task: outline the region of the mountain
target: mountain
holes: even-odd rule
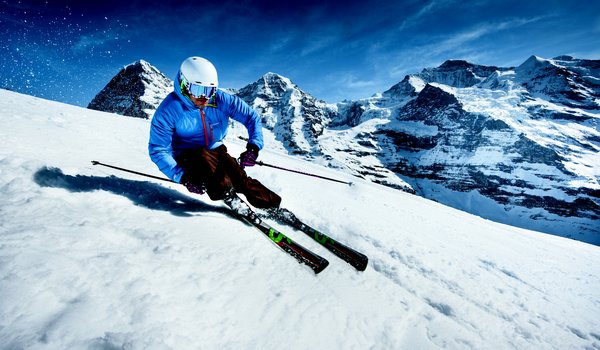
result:
[[[460,60],[448,60],[438,67],[428,68],[410,75],[384,92],[365,99],[327,104],[305,92],[287,78],[271,72],[235,92],[262,115],[268,147],[286,152],[367,180],[420,195],[495,221],[568,237],[600,245],[600,165],[597,160],[600,149],[600,61],[578,59],[568,56],[545,59],[533,55],[518,67],[500,67],[479,65]],[[231,134],[244,137],[245,131],[234,126]]]
[[[118,73],[93,99],[88,106],[89,109],[116,113],[122,115],[140,118],[149,119],[162,101],[173,89],[173,82],[163,74],[156,68],[144,60],[140,60],[124,67]]]
[[[359,136],[345,136],[343,142],[335,135],[331,135],[328,127],[343,124],[340,120],[340,114],[336,105],[329,105],[305,92],[287,78],[274,73],[267,73],[257,81],[239,90],[236,94],[255,109],[263,117],[263,126],[275,144],[280,143],[285,151],[333,168],[342,169],[356,176],[410,192],[414,192],[412,188],[404,181],[399,178],[391,171],[382,166],[370,151],[359,150],[363,147],[354,144],[368,141],[361,141]],[[235,134],[244,135],[243,131],[233,129]]]
[[[486,78],[478,73],[480,83],[471,79],[457,80],[442,74],[428,74],[437,78],[424,81],[426,85],[393,115],[392,122],[379,128],[377,134],[383,134],[388,148],[381,153],[384,160],[389,154],[395,155],[384,162],[388,168],[392,168],[425,196],[491,219],[600,244],[600,165],[597,160],[600,151],[599,98],[600,89],[593,77],[599,77],[599,61],[581,60],[565,57],[547,60],[534,56],[515,69],[496,70]]]
[[[190,193],[182,186],[90,164],[91,159],[156,175],[162,175],[147,155],[149,121],[91,110],[0,90],[0,118],[7,121],[0,130],[0,273],[0,349],[282,349],[486,349],[599,349],[598,316],[600,312],[600,247],[495,223],[417,196],[383,186],[267,148],[260,153],[263,160],[353,182],[352,186],[303,179],[297,175],[262,167],[249,168],[248,173],[282,195],[283,205],[315,227],[366,254],[370,260],[366,271],[359,273],[302,233],[269,221],[299,243],[330,261],[330,265],[316,277],[308,267],[301,265],[251,226],[235,219],[222,203]],[[241,153],[246,143],[234,137],[226,143],[232,154]]]
[[[267,73],[257,81],[239,90],[237,95],[250,105],[262,116],[263,126],[274,133],[277,141],[281,142],[290,154],[296,154],[313,156],[322,154],[318,140],[331,121],[333,114],[327,107],[325,103],[316,99],[299,88],[287,78],[274,73]]]
[[[516,68],[504,68],[479,66],[461,61],[449,61],[436,68],[425,69],[421,73],[410,75],[381,95],[373,98],[351,102],[352,106],[339,120],[348,120],[347,125],[366,142],[370,142],[378,158],[384,166],[398,174],[413,187],[418,194],[496,221],[600,244],[600,164],[598,160],[600,145],[598,65],[600,61],[580,60],[563,56],[548,60],[533,56]]]
[[[487,78],[496,72],[502,72],[510,70],[512,68],[504,68],[493,66],[486,66],[473,64],[463,60],[448,60],[438,67],[434,68],[425,68],[420,73],[408,75],[399,83],[393,86],[382,94],[393,99],[404,99],[407,97],[415,97],[420,90],[428,83],[437,83],[460,88],[464,88],[473,86],[483,82]]]
[[[515,82],[524,87],[531,98],[538,98],[569,107],[592,111],[600,110],[600,60],[582,60],[567,56],[562,56],[549,60],[532,55],[527,61],[515,69]],[[490,78],[499,84],[503,83],[504,79],[500,76],[494,76]]]
[[[377,133],[394,142],[382,155],[395,154],[384,164],[410,179],[410,183],[428,197],[501,222],[514,223],[547,232],[563,235],[598,244],[600,210],[597,186],[599,169],[594,160],[600,149],[596,141],[597,129],[582,126],[575,131],[550,118],[531,117],[524,108],[514,104],[515,97],[498,91],[477,96],[482,90],[463,91],[428,84],[415,99],[402,108],[395,121],[380,128]],[[496,100],[497,105],[485,110],[482,105]],[[521,120],[514,120],[518,113]],[[491,198],[494,203],[485,203]]]

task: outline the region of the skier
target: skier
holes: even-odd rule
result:
[[[218,89],[218,77],[216,69],[210,61],[200,57],[189,57],[183,61],[174,82],[174,91],[164,99],[154,114],[151,124],[149,143],[149,155],[152,160],[164,174],[174,181],[183,184],[190,192],[200,194],[207,193],[212,200],[230,199],[236,192],[244,194],[251,205],[260,208],[278,208],[282,198],[255,179],[248,177],[244,169],[254,165],[263,145],[262,127],[260,117],[251,107],[238,97]],[[242,123],[248,130],[249,138],[245,151],[240,155],[240,164],[228,153],[223,141],[227,133],[230,118]]]

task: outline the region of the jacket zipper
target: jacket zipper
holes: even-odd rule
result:
[[[203,109],[200,109],[200,112],[203,126],[205,139],[205,145],[208,149],[209,143],[209,135],[207,129],[205,118],[205,114]],[[211,128],[212,130],[212,127]]]

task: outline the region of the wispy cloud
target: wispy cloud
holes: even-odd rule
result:
[[[340,85],[350,89],[357,89],[372,88],[378,85],[378,81],[371,79],[362,79],[353,73],[349,72],[347,73],[343,73],[333,74],[327,77],[329,79],[338,82]]]
[[[497,22],[488,22],[480,23],[471,27],[449,35],[443,35],[431,36],[429,40],[423,44],[386,52],[377,50],[371,54],[381,65],[387,65],[389,74],[399,77],[404,74],[413,67],[426,67],[439,64],[447,59],[471,57],[471,58],[482,57],[480,43],[485,43],[488,37],[492,37],[500,32],[514,30],[518,28],[544,19],[546,17],[535,17],[531,18],[515,18]],[[394,62],[391,66],[388,62]]]
[[[423,6],[419,8],[417,12],[411,15],[404,19],[398,29],[398,30],[402,31],[408,28],[412,27],[425,20],[434,13],[442,10],[449,7],[457,1],[454,0],[431,0]]]
[[[364,98],[369,97],[377,92],[382,92],[381,86],[390,86],[389,81],[383,80],[381,76],[377,75],[364,74],[364,72],[335,71],[302,84],[302,88],[306,91],[312,94],[317,98],[324,99],[328,102],[338,102],[348,98],[353,99]]]
[[[458,49],[459,48],[469,44],[485,36],[508,30],[512,30],[525,25],[538,21],[544,17],[534,17],[536,18],[522,19],[511,19],[506,21],[494,23],[482,23],[466,30],[449,36],[439,41],[433,42],[422,47],[419,49],[424,53],[428,52],[432,55],[437,55]]]
[[[312,54],[339,43],[339,37],[334,35],[325,35],[310,41],[306,42],[299,52],[301,56],[306,56]]]

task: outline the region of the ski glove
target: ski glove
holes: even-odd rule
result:
[[[201,195],[205,193],[205,188],[204,184],[200,183],[197,183],[188,179],[188,177],[186,173],[184,173],[181,179],[180,183],[184,185],[188,190],[189,192]]]
[[[251,143],[248,143],[246,149],[247,150],[242,153],[241,153],[239,158],[240,164],[242,168],[254,166],[256,164],[256,160],[258,157],[259,150],[258,146],[255,145]]]

